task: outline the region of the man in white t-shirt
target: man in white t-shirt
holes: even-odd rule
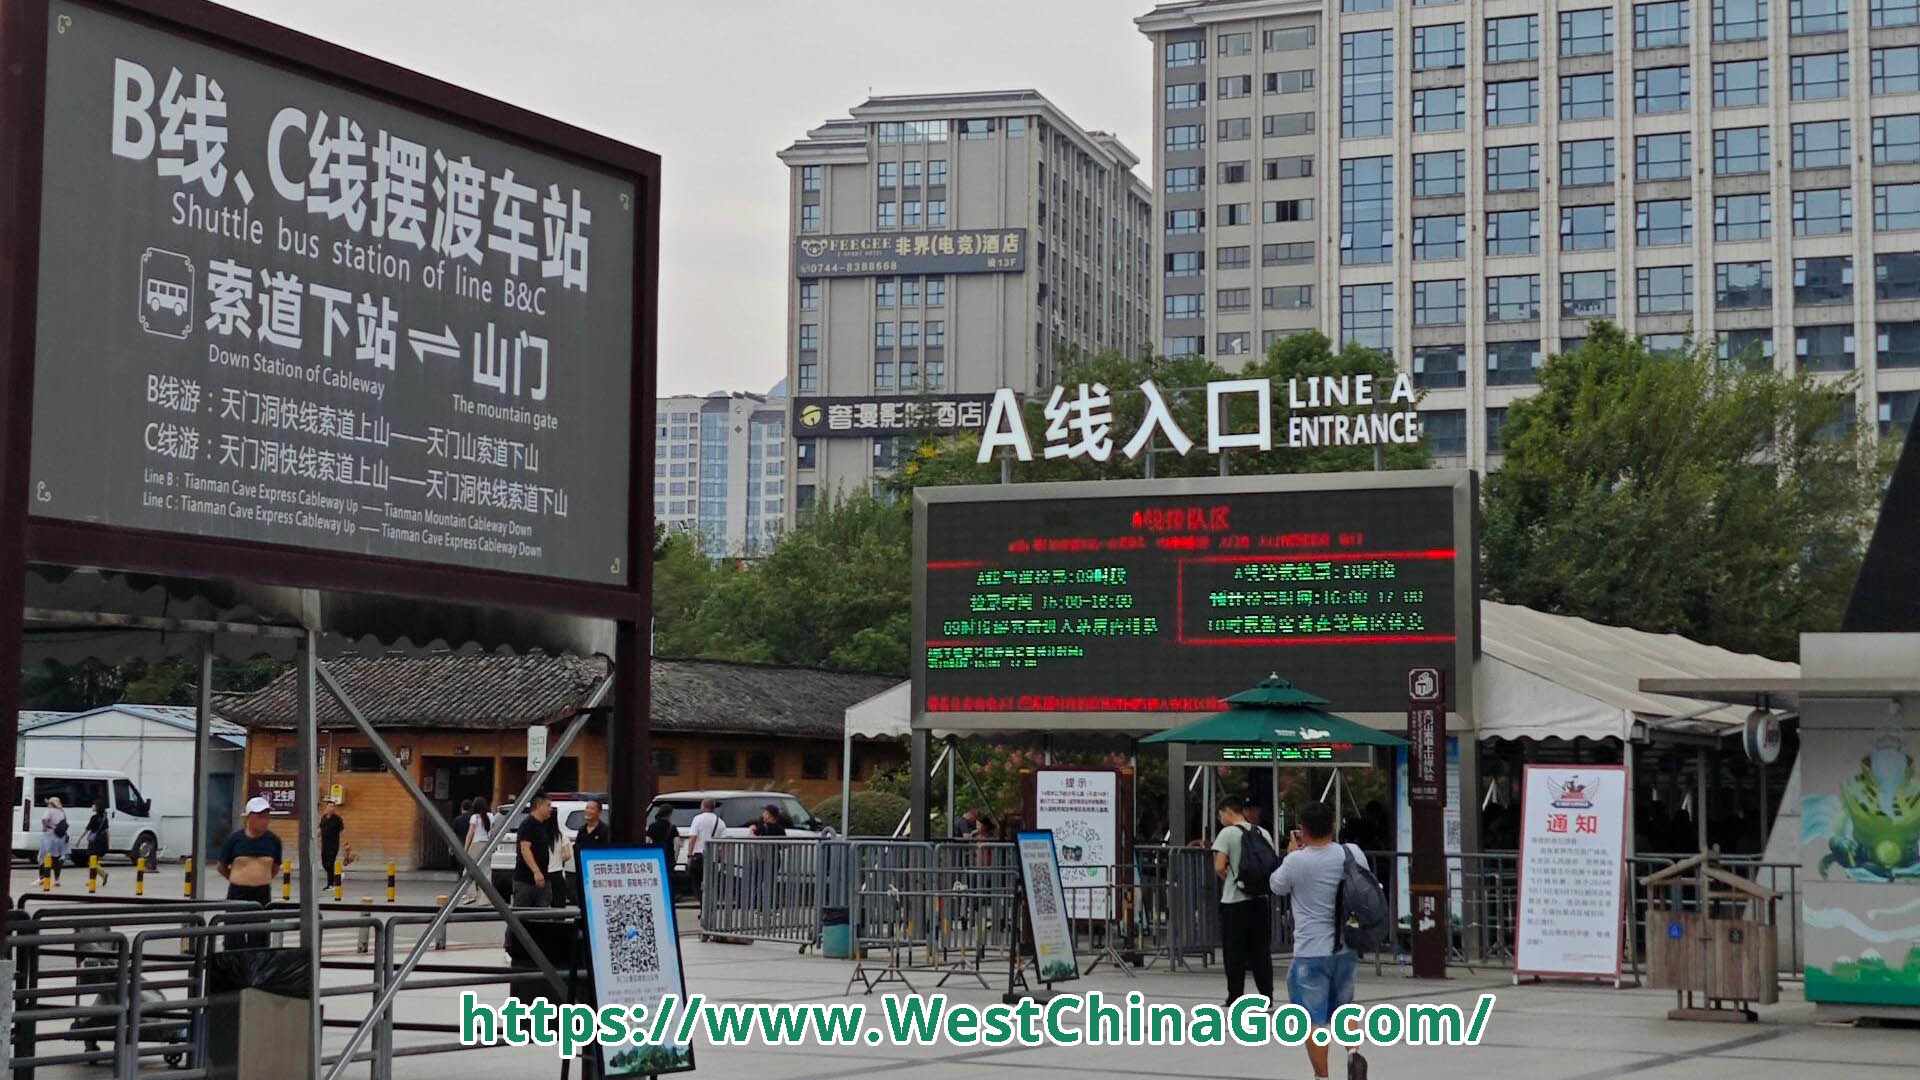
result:
[[[1244,996],[1247,975],[1252,974],[1258,993],[1272,1002],[1274,986],[1271,952],[1271,903],[1267,896],[1249,896],[1238,883],[1245,836],[1255,832],[1272,848],[1272,835],[1248,820],[1249,804],[1236,794],[1223,799],[1218,810],[1219,831],[1213,845],[1216,876],[1223,882],[1219,905],[1223,960],[1228,984],[1227,1007]]]
[[[701,802],[701,811],[691,822],[689,831],[687,869],[691,894],[698,901],[702,893],[703,874],[706,857],[706,847],[711,840],[720,838],[724,835],[726,826],[717,813],[718,799],[708,798]]]

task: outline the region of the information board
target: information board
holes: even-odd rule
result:
[[[1075,980],[1079,975],[1061,879],[1061,869],[1054,837],[1049,830],[1018,832],[1017,841],[1029,928],[1034,946],[1036,970],[1041,981],[1051,983]]]
[[[584,889],[584,909],[597,1006],[645,1007],[646,1028],[650,1029],[664,997],[672,994],[683,1008],[687,998],[675,916],[669,888],[668,854],[660,848],[580,849],[577,856]],[[637,1076],[691,1070],[694,1066],[691,1044],[641,1045],[630,1043],[599,1046],[606,1076]]]
[[[611,585],[626,585],[637,208],[632,181],[89,7],[53,2],[48,34],[30,511],[61,520],[395,558]]]
[[[248,796],[249,800],[256,797],[267,799],[270,805],[269,815],[276,817],[288,817],[297,814],[298,808],[299,773],[264,773],[250,776]]]
[[[916,656],[916,717],[955,727],[951,714],[1207,712],[1225,708],[1224,698],[1276,672],[1329,701],[1337,712],[1405,716],[1409,667],[1471,669],[1473,572],[1469,473],[1343,477],[1270,477],[920,489],[916,533],[921,553]]]
[[[1525,771],[1515,973],[1619,980],[1621,969],[1621,929],[1626,888],[1625,851],[1628,774],[1623,766],[1527,766]]]
[[[1119,775],[1113,770],[1040,769],[1035,772],[1034,826],[1051,833],[1059,850],[1060,882],[1069,893],[1065,902],[1069,917],[1077,919],[1106,919],[1111,907],[1109,888],[1118,859]]]

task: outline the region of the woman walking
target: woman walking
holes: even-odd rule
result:
[[[475,796],[471,803],[472,809],[466,840],[467,852],[477,860],[491,839],[493,820],[488,812],[485,800]],[[470,881],[466,887],[465,904],[480,904],[483,899],[477,885]],[[490,873],[490,867],[483,865],[479,868],[481,873]]]
[[[54,884],[58,885],[61,876],[62,866],[70,850],[68,821],[61,799],[56,796],[50,796],[45,800],[46,811],[42,819],[42,832],[39,849],[43,866],[51,856],[51,871]]]
[[[97,857],[102,861],[97,872],[98,884],[102,889],[106,886],[109,876],[104,866],[105,857],[110,849],[109,840],[110,824],[104,801],[96,801],[93,805],[93,812],[86,825],[83,837],[83,854],[90,857]]]

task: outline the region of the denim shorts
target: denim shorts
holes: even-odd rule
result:
[[[1333,1010],[1354,1000],[1357,955],[1351,951],[1343,951],[1332,955],[1293,958],[1288,972],[1287,984],[1290,1001],[1307,1011],[1315,1027],[1330,1026]]]

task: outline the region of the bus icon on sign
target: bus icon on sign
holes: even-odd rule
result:
[[[1409,673],[1409,696],[1414,702],[1435,702],[1441,698],[1441,677],[1438,668],[1412,668]]]
[[[184,341],[190,334],[193,305],[194,268],[186,255],[148,247],[141,257],[138,311],[141,328],[148,333]]]

